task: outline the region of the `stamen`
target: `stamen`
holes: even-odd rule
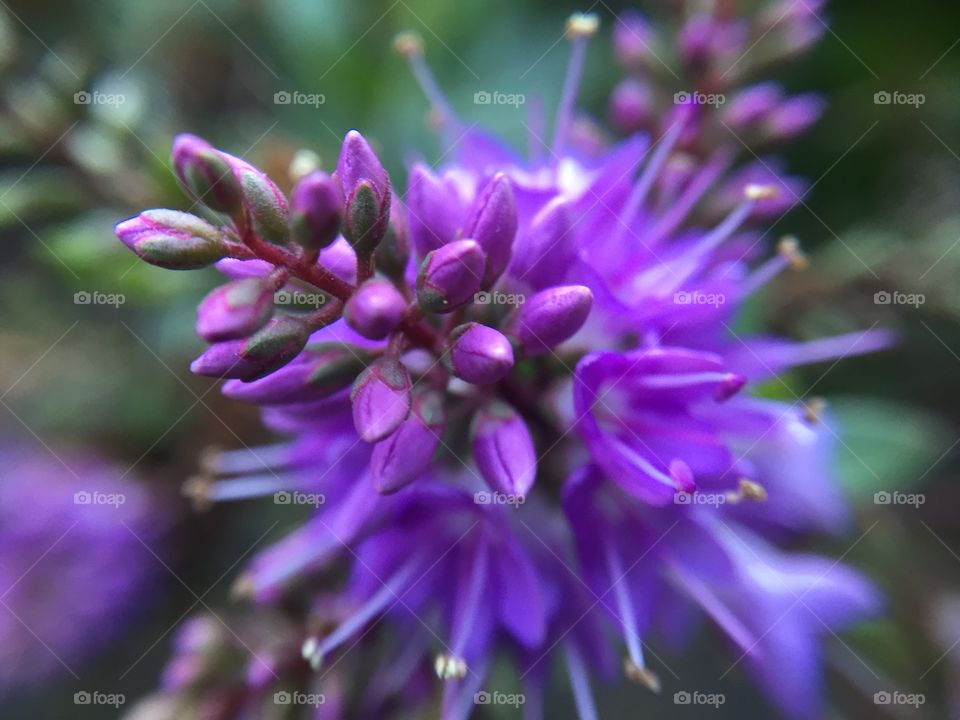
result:
[[[568,19],[565,34],[572,42],[571,56],[555,121],[554,135],[551,147],[556,158],[562,155],[571,125],[574,107],[581,78],[588,39],[596,32],[599,24],[598,16],[594,14],[575,13]]]
[[[768,260],[753,272],[741,285],[742,297],[748,297],[776,277],[783,270],[788,267],[794,270],[804,270],[808,264],[807,259],[800,250],[798,241],[793,237],[788,236],[782,239],[778,245],[778,255]]]
[[[582,658],[577,650],[573,645],[568,643],[565,648],[566,662],[571,686],[580,720],[600,720],[592,696],[588,675]]]
[[[626,578],[620,558],[612,541],[608,537],[605,542],[605,550],[607,569],[613,588],[618,611],[618,618],[622,626],[624,639],[629,655],[629,662],[635,667],[641,670],[645,667],[642,645],[639,638],[639,632],[629,591],[626,585]]]
[[[463,679],[467,673],[467,666],[464,660],[453,655],[447,654],[441,654],[436,657],[434,665],[435,671],[439,679],[446,681]]]
[[[437,121],[441,127],[458,127],[462,124],[440,87],[425,60],[422,38],[418,34],[411,31],[407,31],[398,34],[394,39],[394,48],[399,54],[407,59],[414,77],[432,106],[432,110],[437,116]]]
[[[684,124],[682,120],[677,120],[666,132],[661,138],[658,145],[632,190],[625,204],[615,231],[614,246],[621,242],[626,231],[630,230],[631,224],[641,209],[652,187],[681,134]]]
[[[289,476],[265,473],[261,475],[252,475],[226,480],[217,480],[204,475],[193,476],[184,483],[183,493],[202,509],[207,509],[211,503],[224,501],[243,500],[265,496],[290,488],[295,480]]]
[[[630,658],[624,658],[624,672],[626,677],[630,680],[646,687],[655,693],[659,694],[661,690],[661,683],[659,677],[647,668],[643,668],[636,666]]]
[[[822,420],[822,414],[826,409],[827,403],[823,398],[815,397],[805,402],[804,407],[804,418],[809,424],[814,425],[820,424]]]
[[[770,348],[758,353],[768,367],[781,367],[808,364],[874,352],[888,347],[892,342],[892,335],[883,331],[859,331],[842,335]]]
[[[717,153],[713,159],[694,176],[682,193],[679,198],[670,203],[669,208],[652,229],[647,244],[652,246],[671,234],[683,223],[693,209],[729,165],[731,159],[727,153]]]
[[[459,585],[452,624],[451,637],[451,655],[458,657],[463,655],[475,617],[480,609],[481,600],[487,581],[487,574],[489,555],[485,541],[481,540],[473,559],[469,566],[469,574],[465,582]]]
[[[309,660],[315,670],[322,662],[324,657],[358,631],[374,617],[386,609],[391,600],[399,601],[398,590],[407,583],[419,563],[411,559],[385,583],[381,589],[372,596],[356,611],[330,634],[321,640],[309,638],[303,645],[304,658]]]
[[[765,488],[761,484],[746,478],[739,479],[739,486],[737,491],[727,491],[725,494],[726,501],[731,504],[736,504],[744,500],[748,500],[758,502],[766,502],[768,498],[768,494]]]
[[[224,475],[236,475],[262,471],[268,469],[277,469],[287,467],[291,464],[290,452],[293,446],[291,443],[279,443],[260,447],[223,451],[215,447],[210,447],[203,451],[200,461],[203,471],[213,476]]]
[[[730,237],[747,220],[754,209],[759,198],[745,191],[745,199],[730,212],[725,219],[697,243],[692,253],[705,254],[715,249]],[[762,186],[747,186],[758,188]]]
[[[746,185],[743,192],[746,199],[755,201],[774,198],[779,195],[779,190],[775,185],[751,184]]]

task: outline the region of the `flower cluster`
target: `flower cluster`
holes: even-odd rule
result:
[[[172,163],[183,187],[212,220],[170,210],[151,210],[117,225],[117,236],[145,261],[177,270],[215,265],[229,279],[200,305],[196,331],[212,345],[192,365],[193,372],[226,379],[225,395],[261,406],[265,425],[293,440],[271,447],[212,454],[186,489],[203,503],[291,491],[324,499],[301,527],[254,559],[234,589],[259,605],[300,609],[292,641],[258,644],[244,674],[204,685],[208,670],[179,679],[163,707],[214,708],[215,717],[282,717],[275,692],[323,698],[329,716],[385,717],[431,701],[430,667],[443,683],[441,717],[468,717],[496,659],[513,662],[529,718],[542,717],[543,694],[554,657],[564,657],[580,717],[596,718],[589,678],[611,678],[618,647],[624,647],[626,676],[658,691],[662,681],[646,660],[644,637],[681,640],[698,606],[718,624],[777,708],[790,717],[812,717],[820,700],[817,639],[878,609],[876,590],[858,574],[825,558],[783,553],[773,541],[811,529],[840,530],[846,520],[842,497],[828,471],[831,430],[818,422],[816,407],[767,400],[746,390],[794,366],[880,349],[889,341],[883,334],[859,333],[808,342],[736,334],[733,321],[741,303],[787,268],[805,265],[795,241],[784,240],[775,256],[763,260],[757,222],[795,203],[794,183],[769,167],[732,167],[736,149],[708,132],[719,111],[681,103],[655,126],[601,151],[576,136],[574,110],[587,39],[596,31],[596,17],[576,14],[566,28],[574,50],[550,145],[530,160],[462,122],[430,76],[419,39],[407,34],[396,41],[433,104],[449,160],[439,168],[413,164],[401,199],[370,144],[354,129],[345,136],[335,172],[316,171],[301,177],[288,197],[259,170],[191,135],[176,138]],[[721,16],[690,18],[679,35],[684,63],[708,78],[750,38],[746,24]],[[751,87],[737,106],[765,127],[799,126],[795,101]],[[630,16],[617,29],[615,52],[627,64],[646,62],[646,27]],[[810,40],[812,16],[797,13],[779,31],[784,55]],[[192,668],[189,658],[215,641],[183,644],[172,667]],[[376,681],[352,684],[352,671]]]

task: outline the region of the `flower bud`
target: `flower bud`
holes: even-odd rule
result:
[[[388,277],[395,280],[400,280],[404,278],[409,256],[409,242],[405,207],[398,198],[394,198],[391,203],[389,220],[386,234],[376,250],[375,259],[376,268]]]
[[[351,396],[354,424],[359,436],[367,442],[374,443],[384,439],[393,433],[408,417],[411,405],[411,391],[412,383],[409,373],[403,364],[393,358],[385,358],[371,365],[358,376],[353,386]]]
[[[373,279],[366,282],[357,289],[347,302],[344,309],[343,316],[349,326],[361,335],[371,340],[382,340],[401,322],[406,308],[406,300],[389,280]]]
[[[249,338],[216,343],[192,362],[191,369],[196,374],[215,377],[240,379],[250,381],[267,375],[287,364],[300,353],[309,338],[310,330],[305,322],[290,316],[279,316],[272,319],[265,327]]]
[[[767,82],[746,88],[733,97],[722,112],[723,121],[737,131],[743,131],[766,118],[777,106],[781,101],[783,95],[782,90],[777,83]]]
[[[408,218],[410,240],[419,257],[423,257],[428,253],[454,240],[465,211],[463,199],[452,184],[433,174],[429,168],[421,164],[415,164],[410,171],[406,200],[409,209]]]
[[[229,164],[217,150],[204,140],[191,134],[181,134],[175,138],[172,150],[172,160],[175,172],[180,182],[189,195],[213,210],[234,216],[241,209],[241,192],[240,185]]]
[[[510,270],[512,275],[538,289],[552,286],[562,282],[576,258],[576,249],[572,223],[568,203],[561,198],[556,198],[543,207],[532,219],[515,256]]]
[[[795,138],[803,133],[819,120],[825,108],[825,103],[822,98],[814,94],[802,94],[784,101],[771,112],[764,123],[764,134],[768,140],[781,142]]]
[[[228,251],[219,230],[199,217],[175,210],[155,209],[145,211],[138,216],[119,223],[115,228],[115,233],[122,242],[142,259],[151,264],[168,269],[183,270],[197,269],[214,263],[226,256]]]
[[[649,125],[653,117],[653,100],[649,87],[645,84],[633,78],[626,78],[615,87],[610,99],[610,118],[613,125],[623,132],[631,133]]]
[[[484,287],[488,288],[499,278],[509,263],[513,248],[513,243],[517,228],[517,212],[513,190],[509,180],[505,174],[497,173],[487,184],[475,201],[462,233],[462,237],[474,239],[487,255],[487,267],[484,279]]]
[[[290,221],[292,237],[299,245],[309,250],[319,250],[328,246],[336,239],[339,233],[343,207],[342,191],[338,183],[326,173],[318,170],[310,173],[302,178],[295,187],[291,196],[291,214]]]
[[[420,305],[427,312],[439,314],[451,312],[471,300],[475,293],[480,290],[486,266],[486,257],[479,244],[472,240],[466,239],[447,244],[429,253],[421,264],[417,280],[417,298]]]
[[[333,343],[312,347],[296,360],[265,377],[249,382],[229,379],[222,388],[224,395],[233,399],[264,405],[278,405],[317,401],[330,396],[348,387],[365,368],[370,357],[363,349]]]
[[[373,150],[359,132],[352,130],[345,136],[338,162],[337,173],[346,201],[343,232],[359,254],[369,255],[377,247],[387,230],[391,197],[389,177]]]
[[[479,385],[491,384],[503,378],[513,367],[514,360],[513,349],[508,339],[499,331],[476,322],[472,322],[460,326],[451,332],[449,350],[444,356],[444,361],[449,370],[455,375],[466,382]]]
[[[512,324],[514,334],[519,340],[525,354],[531,356],[544,353],[573,336],[581,327],[588,317],[592,304],[592,292],[586,286],[573,285],[553,287],[537,293],[526,301],[520,309]]]
[[[209,342],[220,342],[249,336],[264,326],[273,315],[275,284],[266,278],[247,278],[233,281],[219,287],[209,293],[199,306],[196,327],[197,334]]]
[[[474,459],[482,475],[490,487],[497,492],[515,496],[525,496],[534,484],[537,467],[537,458],[534,443],[524,420],[509,406],[497,402],[495,406],[482,410],[477,416],[473,429],[473,451]]]
[[[252,218],[254,230],[262,237],[275,244],[285,244],[289,238],[289,210],[286,198],[281,190],[267,175],[245,161],[222,152],[222,154],[231,166],[241,186],[243,203]]]
[[[417,397],[414,401],[410,415],[392,435],[376,444],[372,451],[370,468],[374,484],[379,493],[388,494],[398,491],[413,481],[429,467],[434,453],[439,443],[443,428],[442,407],[439,397],[431,393]]]
[[[652,33],[649,24],[639,13],[628,11],[618,17],[613,30],[613,49],[616,60],[624,70],[635,69],[642,65],[652,54],[650,47],[652,39]]]

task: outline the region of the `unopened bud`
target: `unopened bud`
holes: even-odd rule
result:
[[[310,173],[302,178],[295,187],[291,195],[290,220],[292,237],[296,243],[309,250],[319,250],[328,246],[336,239],[339,233],[343,209],[343,197],[339,184],[327,174],[319,170]]]
[[[514,362],[513,349],[508,339],[499,331],[476,322],[472,322],[460,326],[451,332],[448,351],[444,356],[444,361],[449,370],[455,375],[466,382],[478,385],[491,384],[501,379],[512,369]]]
[[[226,256],[228,251],[219,230],[199,217],[174,210],[156,209],[145,211],[138,216],[119,223],[115,228],[115,233],[122,242],[142,259],[151,264],[168,269],[183,270],[197,269],[214,263]]]
[[[391,282],[381,279],[373,279],[367,281],[356,290],[345,305],[343,316],[348,325],[364,337],[374,340],[381,340],[396,328],[402,319],[406,308],[406,300]]]
[[[190,134],[181,134],[175,138],[172,151],[172,160],[175,172],[180,182],[189,195],[213,210],[234,216],[241,209],[241,189],[230,165],[219,152],[205,140]]]
[[[246,278],[232,281],[215,289],[203,300],[198,309],[196,328],[197,334],[209,342],[220,342],[249,336],[264,326],[272,316],[274,307],[274,283],[265,278]]]
[[[417,280],[417,299],[421,307],[427,312],[439,314],[451,312],[469,301],[480,290],[486,267],[486,256],[478,243],[469,239],[465,239],[447,244],[429,253],[421,264]]]
[[[303,350],[310,333],[310,327],[301,320],[290,316],[279,316],[274,318],[263,328],[251,337],[214,344],[191,363],[191,370],[196,374],[215,377],[232,378],[251,381],[269,374],[290,362]]]
[[[359,436],[367,442],[374,443],[384,439],[393,433],[408,417],[411,405],[411,392],[412,382],[408,371],[397,359],[385,358],[371,365],[356,379],[351,394],[354,424]]]
[[[474,459],[483,477],[491,488],[506,495],[525,497],[534,484],[537,467],[537,455],[531,435],[523,418],[507,405],[498,403],[495,407],[483,410],[478,415],[473,428],[473,449]]]
[[[592,304],[592,292],[585,286],[573,285],[554,287],[537,293],[524,303],[512,324],[514,334],[519,339],[525,354],[530,355],[542,354],[573,336],[581,327],[588,317]]]
[[[462,236],[476,241],[487,255],[487,263],[483,287],[488,288],[498,279],[510,262],[517,228],[517,212],[513,190],[509,179],[504,173],[497,173],[487,184],[476,199],[463,229]]]
[[[439,397],[431,393],[419,396],[415,399],[409,416],[392,435],[376,444],[372,452],[370,468],[374,484],[380,494],[388,494],[398,491],[413,481],[430,466],[433,455],[439,444],[443,428],[442,406]]]

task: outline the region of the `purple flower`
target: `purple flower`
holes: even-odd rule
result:
[[[579,133],[575,97],[596,18],[583,14],[569,20],[567,36],[573,47],[547,157],[525,159],[456,115],[423,61],[423,42],[404,34],[396,46],[409,61],[439,120],[446,161],[441,167],[411,166],[402,205],[372,146],[354,130],[344,139],[336,174],[343,196],[329,192],[329,179],[319,177],[317,198],[294,195],[291,231],[323,227],[322,242],[279,243],[243,218],[222,230],[228,258],[217,266],[233,280],[271,278],[327,299],[308,310],[278,307],[263,329],[218,343],[194,362],[194,371],[231,379],[223,390],[262,407],[265,424],[290,442],[254,452],[226,451],[207,463],[192,493],[207,502],[295,492],[324,497],[303,525],[255,557],[234,589],[263,607],[304,608],[295,636],[267,654],[273,675],[253,668],[226,710],[238,715],[255,707],[259,694],[297,679],[328,688],[339,666],[373,679],[354,702],[341,689],[330,692],[358,717],[421,711],[430,702],[429,666],[442,683],[441,718],[469,716],[496,657],[510,657],[537,719],[553,656],[564,658],[577,711],[586,720],[597,718],[590,677],[610,678],[622,652],[626,677],[657,691],[666,686],[644,654],[645,638],[682,639],[693,610],[714,619],[776,707],[789,717],[817,716],[820,695],[817,641],[879,608],[876,590],[859,574],[823,558],[785,554],[773,544],[788,534],[842,529],[847,518],[841,494],[827,468],[832,429],[800,408],[760,398],[756,385],[794,366],[874,351],[890,343],[883,332],[801,341],[733,333],[743,301],[787,270],[806,265],[794,240],[766,259],[760,227],[801,201],[804,182],[784,174],[775,160],[742,158],[738,132],[763,141],[786,140],[805,129],[820,113],[820,102],[810,94],[786,98],[775,85],[740,86],[752,61],[725,76],[752,38],[771,35],[779,42],[765,57],[784,57],[796,48],[813,17],[799,11],[784,20],[789,38],[760,19],[684,14],[673,51],[687,87],[638,90],[652,43],[667,40],[656,25],[632,16],[620,22],[615,35],[616,57],[641,79],[627,79],[613,99],[620,126],[642,125],[651,136],[635,135],[611,145],[597,132]],[[726,110],[696,89],[708,87],[734,100]],[[314,209],[330,221],[305,225]],[[341,216],[343,238],[329,242]],[[340,569],[347,580],[328,591]],[[254,215],[247,185],[243,206]]]
[[[136,482],[123,480],[125,470],[94,457],[61,452],[57,457],[8,446],[2,450],[3,469],[0,473],[0,639],[0,685],[22,685],[60,674],[80,673],[79,664],[114,640],[139,612],[160,567],[146,548],[156,545],[167,522],[163,506]]]

